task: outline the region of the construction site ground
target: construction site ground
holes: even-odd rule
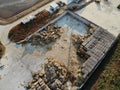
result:
[[[63,17],[63,19],[67,19],[65,23],[64,21],[65,25],[64,23],[63,25],[61,20],[55,23],[63,28],[60,29],[60,30],[62,34],[61,35],[60,39],[56,39],[58,40],[54,43],[44,46],[45,47],[41,46],[37,45],[37,46],[29,44],[29,43],[22,46],[21,44],[19,45],[13,44],[15,43],[10,43],[7,45],[6,46],[6,51],[5,55],[1,60],[3,65],[4,63],[5,65],[4,70],[1,71],[1,75],[2,79],[1,78],[1,84],[3,84],[2,82],[7,83],[7,80],[13,78],[15,81],[11,81],[11,83],[7,84],[7,87],[11,87],[11,90],[12,90],[12,88],[19,90],[19,89],[22,90],[22,89],[24,90],[24,85],[29,81],[32,79],[31,72],[36,72],[41,69],[43,68],[43,64],[47,61],[47,58],[54,58],[60,62],[68,68],[69,58],[75,59],[70,62],[75,64],[73,65],[78,65],[77,67],[78,69],[80,64],[78,64],[75,48],[72,49],[72,51],[70,51],[70,47],[72,47],[70,43],[71,43],[71,31],[72,33],[74,32],[79,34],[80,35],[84,35],[87,31],[87,29],[83,23],[80,24],[80,27],[76,28],[77,27],[74,27],[78,25],[78,21],[74,20],[74,17],[72,20],[74,21],[72,23],[70,22],[71,18],[68,16],[65,17]],[[14,71],[14,76],[11,72],[10,74],[9,71],[8,67],[11,67],[13,71]],[[78,72],[79,71],[75,71],[75,68],[72,69],[72,73]],[[75,26],[73,27],[70,26],[74,23]],[[3,86],[2,89],[6,89],[7,88]],[[10,51],[12,47],[13,48],[12,51],[9,52],[9,49]],[[24,79],[20,79],[23,77],[25,77]],[[81,33],[80,31],[83,29],[83,30]],[[17,66],[17,70],[14,70],[13,70],[14,69],[16,69]],[[13,53],[16,52],[16,54]],[[14,65],[11,64],[14,63]],[[10,86],[13,85],[12,87]],[[19,71],[18,69],[19,67]],[[27,69],[27,73],[26,71]],[[16,76],[16,80],[15,79]],[[71,55],[73,56],[70,56]],[[23,82],[24,81],[26,82]]]
[[[41,53],[39,52],[44,50],[40,50],[40,47],[30,46],[32,45],[28,44],[24,46],[20,45],[16,45],[15,43],[10,42],[8,38],[8,34],[11,28],[16,25],[20,23],[23,20],[30,15],[34,15],[45,8],[49,6],[47,5],[29,14],[10,24],[6,25],[0,25],[0,40],[5,47],[6,49],[5,54],[1,60],[0,59],[0,64],[5,66],[4,67],[1,71],[0,69],[0,90],[25,90],[24,85],[27,81],[28,82],[32,81],[32,76],[31,72],[35,72],[43,68],[42,64],[46,62],[47,61],[46,57],[44,57],[43,53],[47,53],[45,54],[49,57],[55,57],[59,59],[61,58],[61,60],[69,58],[68,57],[68,45],[70,45],[70,42],[68,38],[66,37],[68,33],[66,33],[62,34],[61,38],[65,38],[65,40],[63,39],[58,40],[54,46],[56,47],[52,48],[54,52],[51,53],[51,51],[45,52],[41,52]],[[100,10],[99,10],[97,5],[94,3],[92,3],[86,7],[81,10],[76,12],[77,13],[82,16],[93,22],[106,29],[110,32],[115,36],[117,37],[117,36],[120,32],[120,24],[119,26],[120,20],[120,16],[119,18],[120,11],[115,8],[120,1],[118,0],[111,0],[110,8],[109,6],[107,6],[103,1],[101,4],[102,6]],[[59,54],[62,57],[58,56],[53,56],[54,54],[57,55],[57,52],[56,54],[58,48],[60,49]],[[110,10],[113,10],[107,13],[103,10],[109,11]],[[62,61],[67,64],[68,63],[67,59],[66,62]],[[61,42],[62,40],[62,44],[61,46]],[[64,53],[65,51],[67,53]],[[65,28],[64,26],[63,29]],[[64,57],[63,55],[64,54]]]

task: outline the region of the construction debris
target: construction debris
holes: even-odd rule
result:
[[[5,52],[5,48],[1,42],[0,43],[0,59],[1,59]]]
[[[84,36],[76,35],[77,34],[72,34],[72,42],[75,47],[76,48],[77,48],[82,44],[84,40]]]
[[[30,35],[45,25],[52,20],[59,16],[61,14],[56,14],[53,16],[51,16],[49,12],[46,10],[44,10],[42,11],[36,15],[35,14],[35,19],[32,20],[25,24],[21,23],[17,25],[11,29],[8,35],[8,38],[13,42],[19,42],[23,40]]]
[[[62,31],[61,33],[62,30],[60,29],[62,28],[54,24],[49,25],[47,28],[45,28],[41,31],[33,35],[29,40],[29,42],[33,45],[46,45],[52,43],[50,42],[54,42],[59,38],[60,38]]]
[[[26,88],[29,90],[67,90],[67,83],[68,81],[74,83],[76,79],[67,69],[64,65],[64,64],[59,63],[59,62],[52,58],[49,58],[47,63],[45,63],[44,67],[45,68],[35,73],[33,73],[33,78],[32,82],[29,82]]]
[[[79,56],[84,59],[87,60],[90,56],[90,55],[86,53],[86,51],[82,48],[78,48],[77,52],[78,56]]]
[[[72,35],[72,43],[76,50],[75,51],[78,57],[79,57],[78,60],[81,61],[83,60],[82,65],[81,67],[80,65],[80,77],[82,76],[83,79],[85,79],[93,69],[94,69],[98,62],[100,62],[105,55],[109,49],[111,45],[112,45],[115,40],[115,37],[113,35],[101,28],[96,28],[96,30],[94,31],[92,26],[90,25],[89,31],[88,31],[86,35],[82,36],[75,34]],[[73,55],[75,53],[72,53],[72,57]],[[73,66],[73,63],[71,59],[72,64]],[[74,50],[73,48],[72,52]],[[80,62],[75,62],[78,63]]]
[[[84,79],[85,78],[89,75],[89,73],[94,69],[97,64],[98,63],[102,60],[105,55],[110,48],[110,47],[113,43],[115,41],[115,37],[113,35],[101,28],[99,28],[94,32],[93,33],[93,34],[82,43],[82,44],[83,47],[81,51],[85,49],[87,50],[83,52],[89,55],[89,57],[87,57],[85,62],[83,64],[81,68],[81,73]],[[79,57],[81,54],[80,52]]]

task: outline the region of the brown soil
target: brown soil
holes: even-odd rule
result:
[[[50,13],[48,11],[44,10],[42,11],[38,14],[37,14],[35,19],[25,24],[23,24],[21,23],[11,29],[9,33],[8,38],[13,42],[18,42],[25,39],[27,37],[42,27],[49,22],[54,19],[58,16],[59,16],[59,14],[53,15],[55,16],[50,16]]]

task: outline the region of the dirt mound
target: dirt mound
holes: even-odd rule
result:
[[[53,16],[51,16],[49,12],[46,10],[44,10],[42,11],[35,16],[35,19],[32,20],[25,24],[21,23],[12,28],[9,33],[8,38],[13,42],[18,42],[23,40],[30,35],[38,30],[49,22],[54,19],[58,16],[60,15],[58,14],[57,14]]]

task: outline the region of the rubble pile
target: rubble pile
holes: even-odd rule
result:
[[[86,53],[86,47],[85,49],[83,45],[82,47],[82,43],[89,37],[93,34],[94,30],[94,27],[91,23],[89,26],[89,29],[88,29],[86,34],[83,36],[82,36],[78,34],[79,35],[75,34],[72,34],[72,43],[75,48],[76,48],[76,52],[79,57],[86,60],[91,56]]]
[[[77,55],[83,59],[87,60],[90,56],[90,55],[86,53],[86,52],[83,48],[79,47],[81,48],[78,48],[77,53]]]
[[[5,48],[1,42],[0,43],[0,59],[1,59],[5,52]]]
[[[57,26],[53,24],[50,25],[45,29],[33,35],[29,40],[30,43],[32,43],[32,45],[44,45],[52,43],[50,42],[54,42],[59,38],[60,38],[62,32],[61,31],[61,27]]]
[[[76,48],[77,48],[83,43],[84,37],[79,35],[73,34],[72,35],[72,43],[75,47]]]
[[[45,63],[44,68],[45,69],[38,71],[40,72],[34,73],[33,74],[33,78],[32,82],[29,82],[27,87],[25,87],[29,90],[67,90],[67,82],[70,81],[73,83],[75,83],[73,82],[77,79],[75,78],[74,77],[70,72],[69,72],[65,66],[54,59],[49,59],[47,63]]]

